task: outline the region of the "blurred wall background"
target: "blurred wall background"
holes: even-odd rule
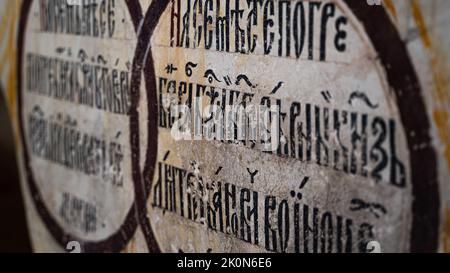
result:
[[[11,126],[5,101],[3,96],[4,92],[0,92],[0,214],[3,220],[0,223],[0,252],[31,252],[31,248],[26,223],[24,207],[21,191],[14,145]]]

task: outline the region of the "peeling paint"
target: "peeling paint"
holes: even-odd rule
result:
[[[204,141],[179,143],[174,144],[168,132],[159,133],[158,157],[167,156],[166,164],[181,167],[192,171],[196,179],[203,188],[212,187],[202,195],[198,192],[189,192],[205,202],[209,190],[216,190],[218,180],[232,179],[239,182],[238,186],[247,187],[244,183],[251,181],[249,188],[257,187],[264,193],[289,197],[290,190],[297,189],[297,177],[304,173],[309,165],[282,158],[273,158],[268,155]],[[169,20],[164,19],[159,28],[162,34],[154,38],[153,51],[158,52],[154,56],[158,77],[165,76],[163,67],[169,63],[174,63],[178,68],[179,72],[184,70],[184,64],[195,59],[197,63],[196,71],[203,71],[218,63],[217,71],[221,73],[238,74],[244,72],[263,83],[254,90],[259,100],[266,88],[272,87],[273,76],[283,68],[289,73],[297,75],[305,82],[293,83],[294,77],[284,80],[284,84],[278,95],[287,100],[303,99],[314,101],[323,99],[319,94],[313,94],[315,76],[307,73],[315,73],[321,75],[317,79],[318,85],[331,82],[341,88],[351,84],[340,84],[343,78],[348,77],[349,69],[343,68],[333,78],[327,77],[327,69],[319,62],[311,62],[302,67],[292,59],[279,60],[278,67],[272,73],[269,68],[277,62],[273,56],[259,56],[258,63],[252,64],[250,55],[243,57],[236,54],[222,59],[213,57],[214,53],[199,54],[196,50],[186,50],[164,46],[164,38],[170,27]],[[449,49],[443,48],[426,23],[430,16],[424,16],[420,0],[409,0],[406,7],[411,10],[412,20],[417,27],[418,35],[414,37],[427,58],[419,59],[419,64],[430,68],[430,87],[423,90],[425,95],[431,98],[430,114],[425,118],[430,120],[438,131],[432,135],[443,143],[444,149],[436,148],[441,165],[450,170],[450,89],[448,79],[450,72],[448,55]],[[307,186],[312,188],[310,195],[305,194],[305,202],[333,204],[359,192],[368,198],[389,200],[400,214],[397,218],[390,218],[386,221],[389,225],[380,224],[376,232],[388,233],[394,230],[400,234],[396,238],[400,243],[395,242],[395,250],[402,251],[409,248],[409,227],[410,220],[409,209],[404,209],[405,204],[411,204],[408,196],[400,196],[386,190],[373,189],[371,184],[349,190],[347,184],[358,183],[355,177],[345,178],[327,170],[313,169],[313,173],[320,178]],[[236,242],[227,234],[224,239],[204,227],[206,219],[202,216],[199,220],[201,227],[177,219],[166,210],[160,214],[148,203],[148,218],[153,217],[151,225],[157,227],[156,236],[159,242],[170,241],[165,250],[177,252],[184,243],[185,251],[208,251],[212,245],[215,251],[261,251],[261,249]],[[19,101],[17,101],[18,53],[16,40],[18,21],[22,1],[10,1],[6,0],[0,13],[0,34],[2,38],[0,45],[0,74],[11,119],[14,125],[16,143],[20,144],[17,110]],[[349,83],[366,80],[371,71],[366,64],[378,62],[374,56],[378,53],[368,54],[362,45],[356,49],[366,54],[343,60],[355,64],[355,71]],[[383,89],[370,82],[370,97],[376,95],[378,111],[386,115],[398,115],[393,95],[386,89],[377,96],[376,92]],[[439,215],[441,222],[439,236],[443,251],[450,252],[450,208],[448,197],[444,196],[444,204]],[[138,229],[121,252],[130,253],[148,250],[148,231]],[[384,7],[389,13],[388,18],[398,23],[404,19],[402,10],[394,0],[383,0]],[[39,244],[47,244],[49,249],[55,249],[51,242],[44,242],[42,234],[46,229],[31,229],[32,236],[38,237]],[[339,107],[348,104],[342,93],[330,91],[330,95]],[[167,228],[162,225],[167,217],[172,217],[170,228],[181,230],[175,234],[163,234]],[[98,120],[98,129],[102,130],[110,126],[110,120],[104,118]],[[255,181],[249,180],[248,173],[261,167]],[[269,181],[288,182],[276,187],[271,187]],[[141,0],[140,3],[146,12],[150,0]],[[202,73],[198,78],[192,77],[186,81],[205,81]],[[204,184],[200,177],[209,177],[213,182]],[[382,87],[389,87],[384,82],[384,74],[381,73],[380,79]],[[412,132],[401,132],[401,143],[405,143],[403,138]],[[418,143],[416,147],[420,150],[431,146]],[[447,181],[440,181],[441,190],[449,185]],[[144,134],[140,142],[143,148],[146,144]],[[342,61],[330,60],[330,64],[337,65]],[[343,211],[348,207],[332,206]],[[146,109],[137,109],[143,116]],[[277,176],[273,174],[280,170],[284,171]],[[210,26],[207,30],[215,30],[215,26]],[[376,71],[389,71],[388,67]],[[223,163],[219,170],[216,163]],[[409,152],[405,152],[402,156],[406,158]],[[39,217],[33,214],[32,221]],[[184,75],[176,80],[184,80]],[[306,90],[297,90],[299,86]],[[172,154],[166,154],[171,148]],[[128,49],[132,54],[135,49]],[[293,93],[289,90],[302,91]],[[93,189],[85,188],[87,192]],[[413,59],[417,56],[409,56]]]

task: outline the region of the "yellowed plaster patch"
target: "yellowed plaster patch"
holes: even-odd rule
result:
[[[448,168],[450,171],[450,130],[448,109],[450,105],[449,91],[449,87],[446,81],[446,76],[449,75],[449,71],[447,64],[447,57],[443,51],[439,49],[438,43],[433,42],[428,30],[419,4],[417,0],[412,0],[411,3],[412,14],[419,31],[422,43],[429,52],[430,56],[430,65],[435,86],[433,90],[433,96],[436,106],[433,112],[433,117],[439,132],[439,136],[445,147],[444,150],[444,155],[446,159]]]
[[[392,0],[386,0],[383,2],[385,5],[385,6],[394,18],[397,19],[397,11],[394,4],[393,4]]]
[[[5,93],[7,105],[14,130],[14,137],[17,145],[19,142],[19,136],[16,111],[17,103],[16,99],[17,97],[17,48],[16,41],[17,27],[20,14],[21,0],[19,1],[7,1],[6,6],[1,16],[0,29],[0,35],[6,39],[3,45],[3,50],[0,54],[0,74],[6,80],[5,85]]]

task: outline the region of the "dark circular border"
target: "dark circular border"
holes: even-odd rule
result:
[[[383,7],[368,7],[364,1],[352,0],[343,0],[364,27],[386,71],[389,84],[395,94],[403,125],[406,133],[410,157],[413,200],[412,209],[413,216],[410,243],[410,252],[437,252],[439,237],[439,215],[440,201],[436,165],[436,154],[431,144],[430,127],[422,94],[418,79],[408,55],[407,49]],[[134,58],[131,84],[132,104],[130,114],[130,139],[132,151],[132,172],[135,189],[135,203],[121,229],[123,233],[117,233],[102,242],[84,242],[84,250],[89,251],[119,251],[125,246],[137,227],[136,215],[144,233],[150,252],[161,252],[153,232],[147,214],[147,202],[152,182],[156,160],[158,130],[157,123],[157,106],[155,74],[150,40],[162,14],[169,3],[169,0],[153,0],[140,27],[142,16],[138,0],[126,0],[130,13],[135,15],[133,21],[138,37],[138,42]],[[24,33],[31,0],[26,0],[23,4],[19,30],[18,49],[18,78],[19,96],[18,107],[28,184],[39,213],[52,234],[63,247],[69,240],[78,239],[65,233],[48,212],[33,179],[24,140],[21,107],[21,98],[22,60]],[[138,106],[140,99],[140,85],[142,69],[144,70],[148,109],[147,130],[148,134],[145,167],[142,173],[140,165],[139,118]],[[427,144],[425,148],[418,150],[413,148],[418,144]]]
[[[368,6],[365,1],[351,0],[344,0],[358,19],[362,22],[367,34],[373,45],[387,74],[387,80],[395,95],[405,133],[410,154],[410,159],[413,201],[412,206],[412,214],[413,214],[410,243],[410,252],[437,252],[439,243],[439,219],[440,205],[439,186],[437,174],[437,161],[430,134],[430,125],[419,81],[408,54],[405,43],[401,39],[395,27],[392,23],[384,7]],[[421,143],[426,148],[416,149]]]
[[[157,110],[156,77],[151,46],[151,38],[156,27],[164,11],[168,5],[170,0],[153,0],[143,20],[133,62],[133,70],[131,78],[131,95],[132,99],[130,113],[130,136],[132,151],[132,165],[133,177],[135,185],[136,201],[140,226],[144,234],[148,248],[150,253],[160,253],[161,251],[153,232],[150,222],[148,218],[147,202],[152,184],[157,157],[158,141],[158,121]],[[142,70],[144,71],[147,100],[146,106],[148,110],[147,123],[147,148],[145,156],[145,163],[143,173],[140,166],[140,138],[139,115],[138,109],[140,101],[140,84],[142,76]]]
[[[24,0],[21,8],[21,12],[19,21],[18,38],[18,84],[18,105],[17,109],[19,118],[19,124],[21,135],[22,146],[26,176],[31,195],[38,213],[44,222],[49,231],[59,245],[60,244],[64,249],[69,241],[78,241],[82,246],[83,252],[118,252],[124,249],[136,231],[138,223],[137,218],[137,212],[136,201],[135,199],[123,223],[117,231],[105,239],[100,241],[86,241],[66,232],[58,223],[56,219],[51,214],[47,207],[34,178],[30,164],[30,158],[27,150],[23,120],[22,105],[22,84],[23,74],[22,72],[25,34],[29,13],[33,0]],[[126,4],[136,32],[137,34],[142,17],[142,10],[138,0],[126,0]]]
[[[374,47],[387,74],[387,80],[395,95],[406,135],[410,158],[413,202],[412,207],[413,218],[410,240],[410,252],[437,252],[439,242],[439,218],[440,200],[437,173],[436,154],[431,144],[430,127],[420,85],[406,48],[384,7],[368,6],[365,1],[357,0],[344,0],[344,2],[362,24],[371,42]],[[139,114],[137,110],[140,98],[138,89],[134,90],[133,95],[132,112],[130,120],[132,145],[133,149],[137,154],[132,163],[136,186],[143,189],[137,199],[139,220],[151,252],[161,252],[152,230],[147,214],[146,202],[152,183],[156,160],[158,127],[157,126],[157,106],[155,75],[151,46],[151,38],[158,21],[168,4],[169,0],[154,0],[145,17],[133,65],[138,68],[145,63],[144,71],[146,83],[148,103],[148,122],[147,127],[148,137],[145,167],[143,174],[145,185],[142,184],[141,169],[139,163]],[[136,71],[134,81],[140,82],[140,72]],[[419,144],[426,147],[419,150],[415,148]]]

